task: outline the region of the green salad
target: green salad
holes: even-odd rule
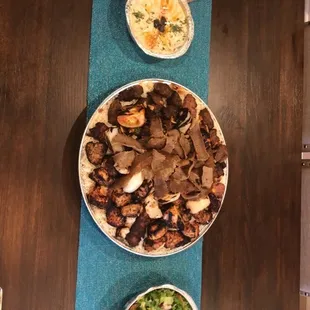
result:
[[[136,301],[135,304],[130,307],[130,310],[188,310],[192,310],[192,308],[188,302],[183,296],[176,292],[170,289],[159,289],[148,293]]]

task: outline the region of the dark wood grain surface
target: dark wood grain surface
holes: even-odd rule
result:
[[[213,2],[209,104],[220,121],[227,139],[230,152],[230,177],[227,195],[219,218],[205,238],[203,269],[203,309],[262,310],[298,310],[300,246],[300,164],[303,70],[303,0],[247,0],[218,0]]]
[[[206,236],[204,249],[203,310],[287,310],[298,310],[300,218],[300,167],[303,37],[303,0],[216,0],[213,5],[210,86],[210,105],[222,124],[230,150],[230,182],[224,207],[215,225]],[[47,310],[74,309],[79,221],[79,190],[77,182],[76,164],[78,145],[85,122],[85,114],[91,6],[91,0],[72,1],[51,0],[4,0],[0,7],[0,142],[1,150],[0,177],[0,285],[4,290],[4,310]]]
[[[0,86],[0,143],[1,149],[0,172],[0,285],[4,291],[4,310],[51,310],[74,309],[80,205],[79,190],[77,179],[77,152],[81,131],[85,125],[86,88],[87,84],[91,1],[57,0],[3,0],[0,6],[0,69],[1,73]]]

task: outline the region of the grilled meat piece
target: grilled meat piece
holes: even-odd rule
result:
[[[141,213],[133,224],[130,230],[130,232],[126,235],[126,239],[129,245],[133,247],[137,246],[141,240],[145,235],[146,230],[148,223],[149,225],[150,220],[149,215],[148,217],[147,213]]]
[[[120,208],[118,208],[112,205],[113,206],[109,206],[106,211],[106,216],[108,224],[114,227],[122,227],[125,225],[126,219],[121,213],[121,212]]]
[[[193,142],[194,147],[196,152],[196,156],[198,160],[203,161],[207,161],[210,156],[206,150],[204,142],[202,135],[200,131],[199,124],[197,123],[195,123],[192,127],[189,132],[189,134]]]
[[[179,209],[180,215],[182,220],[185,224],[191,220],[192,216],[189,209],[186,208],[185,204],[184,204],[180,206],[179,205]]]
[[[111,196],[112,201],[114,202],[117,207],[122,207],[128,204],[130,204],[132,198],[131,195],[132,194],[126,193],[121,189],[114,189]]]
[[[95,169],[90,173],[89,177],[98,184],[108,186],[114,183],[115,180],[111,177],[109,175],[107,171],[104,167],[100,167]]]
[[[148,239],[150,238],[145,238],[144,241],[143,246],[145,250],[149,252],[154,251],[164,246],[166,241],[166,236],[163,236],[162,238],[154,240]]]
[[[209,211],[207,210],[203,210],[195,214],[193,214],[193,216],[198,223],[201,224],[205,224],[209,223],[212,219],[212,213]]]
[[[216,150],[215,157],[215,161],[219,162],[223,162],[227,159],[228,155],[227,146],[221,144]]]
[[[181,106],[177,105],[168,104],[165,108],[164,107],[162,111],[165,119],[170,121],[176,121],[177,117],[179,113],[180,107]],[[167,127],[167,124],[166,125]]]
[[[90,173],[89,177],[97,183],[97,184],[102,185],[110,186],[111,185],[115,182],[115,180],[118,175],[118,173],[114,167],[114,163],[112,158],[107,158],[102,164],[102,166],[95,169]]]
[[[85,147],[86,154],[89,161],[91,163],[94,165],[100,165],[102,162],[107,150],[107,146],[105,144],[101,143],[88,142]]]
[[[190,242],[190,238],[187,237],[178,231],[168,231],[166,235],[165,234],[167,241],[166,239],[165,247],[169,249],[174,249],[174,248],[182,246],[189,242]]]
[[[184,99],[183,106],[183,107],[187,108],[190,112],[193,118],[195,118],[197,113],[196,109],[197,107],[196,99],[190,94],[187,94]]]
[[[127,227],[119,227],[121,228],[117,228],[115,237],[117,238],[124,239],[125,239],[126,235],[129,233],[130,229]]]
[[[215,183],[214,185],[213,183],[212,191],[215,195],[216,197],[221,198],[223,197],[225,190],[225,185],[221,183]]]
[[[112,142],[121,144],[121,145],[132,148],[133,149],[140,153],[142,153],[145,151],[142,145],[135,139],[129,136],[127,136],[123,134],[117,134],[112,140]]]
[[[140,199],[144,199],[148,194],[150,190],[150,189],[149,185],[147,181],[144,181],[142,184],[134,193],[136,197],[136,198]]]
[[[153,91],[151,92],[148,93],[148,94],[151,98],[154,103],[159,106],[163,106],[165,102],[162,96],[157,93]]]
[[[143,87],[139,85],[136,85],[134,86],[124,90],[123,91],[119,93],[118,98],[121,101],[131,101],[135,99],[139,99],[143,93]]]
[[[224,175],[224,170],[226,167],[226,163],[224,162],[217,162],[215,165],[214,172],[214,176],[215,178],[219,178]]]
[[[105,124],[101,122],[97,122],[94,128],[89,129],[90,135],[91,136],[95,139],[99,140],[100,142],[105,143],[106,139],[105,133],[108,128]]]
[[[108,112],[108,122],[113,125],[118,125],[117,119],[118,115],[122,112],[122,106],[119,100],[117,99],[115,99],[110,105]]]
[[[162,83],[157,83],[155,84],[154,85],[154,91],[162,96],[166,98],[170,97],[173,93],[173,91],[170,87],[169,85]]]
[[[89,203],[98,207],[99,208],[106,208],[110,203],[108,195],[108,188],[105,186],[95,186],[93,190],[89,193],[87,194],[87,198]]]
[[[151,240],[156,240],[162,238],[166,233],[168,229],[167,225],[165,221],[161,219],[159,219],[154,221],[149,224],[147,230],[148,238]]]
[[[210,204],[208,209],[214,212],[218,212],[220,208],[221,204],[221,202],[213,193],[209,193]]]
[[[219,137],[217,135],[217,131],[216,129],[212,129],[211,131],[210,129],[210,138],[211,146],[212,148],[216,148],[219,145],[220,141]]]
[[[182,232],[184,235],[192,239],[192,240],[197,238],[199,235],[199,224],[195,221],[191,222],[189,222],[184,225],[184,228]]]
[[[164,213],[163,218],[166,222],[169,229],[173,229],[175,230],[180,229],[182,230],[184,226],[178,207],[175,205],[174,205],[171,207]]]
[[[129,204],[127,205],[126,205],[121,208],[121,212],[123,216],[128,217],[134,217],[138,216],[141,211],[143,207],[141,204]]]
[[[208,109],[206,108],[202,110],[201,110],[199,114],[202,119],[203,124],[210,130],[214,127],[214,122],[210,114]]]
[[[168,105],[181,106],[182,104],[182,100],[179,94],[177,93],[179,92],[174,91],[172,95],[167,99],[167,103]]]

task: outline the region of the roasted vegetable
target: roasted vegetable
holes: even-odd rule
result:
[[[193,118],[195,118],[197,113],[197,105],[196,100],[191,94],[187,94],[184,99],[183,106],[183,107],[188,109],[190,112]]]
[[[90,135],[91,136],[96,139],[103,143],[106,143],[106,138],[105,133],[108,128],[105,124],[101,122],[97,122],[94,128],[89,129]]]
[[[118,123],[122,126],[128,128],[135,128],[142,127],[144,124],[146,120],[145,117],[145,109],[143,108],[139,110],[135,108],[133,109],[130,110],[130,111],[123,115],[119,115],[117,118]]]
[[[170,97],[173,93],[173,91],[170,87],[169,85],[162,83],[155,83],[154,86],[154,91],[162,96],[166,98]]]
[[[203,124],[210,130],[214,127],[214,122],[207,108],[206,108],[202,110],[201,110],[199,114],[202,119]]]
[[[143,92],[143,90],[142,86],[138,85],[134,85],[136,86],[133,86],[120,92],[118,96],[118,99],[121,101],[131,101],[135,99],[139,99]]]
[[[91,163],[94,165],[100,165],[102,162],[107,149],[106,145],[102,143],[100,143],[88,142],[85,147],[87,157],[90,163]]]

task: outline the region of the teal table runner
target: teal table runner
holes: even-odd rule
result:
[[[125,6],[125,0],[93,0],[89,73],[87,114],[89,118],[103,99],[113,91],[123,85],[133,81],[145,78],[162,78],[172,80],[182,84],[198,94],[202,99],[207,100],[208,84],[210,31],[211,11],[211,0],[197,0],[190,4],[191,9],[195,24],[195,34],[193,42],[189,50],[183,57],[173,60],[161,60],[147,56],[140,50],[132,40],[127,30],[124,10]],[[82,201],[80,229],[78,267],[76,297],[76,310],[122,310],[126,302],[138,292],[145,290],[149,287],[166,283],[170,283],[188,292],[200,308],[202,266],[202,240],[187,251],[168,257],[162,258],[145,258],[130,253],[118,247],[105,236],[97,227],[90,216],[84,203]]]

